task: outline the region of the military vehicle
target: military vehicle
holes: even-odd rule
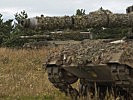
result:
[[[48,77],[51,83],[52,82],[56,88],[58,88],[66,93],[68,93],[76,95],[87,95],[87,90],[94,91],[95,89],[95,83],[98,85],[96,86],[102,90],[100,91],[105,91],[104,88],[113,88],[119,90],[119,92],[124,93],[122,92],[126,91],[130,93],[133,93],[133,41],[131,40],[120,40],[116,41],[112,40],[107,40],[102,39],[98,40],[85,40],[78,44],[70,44],[69,46],[65,46],[61,49],[53,54],[51,52],[47,60],[45,65],[48,73]],[[78,92],[70,86],[74,83],[79,79],[80,81],[80,91]]]
[[[36,30],[43,31],[43,36],[41,35],[36,34],[35,36],[24,36],[20,38],[23,39],[34,39],[38,41],[44,41],[44,45],[50,45],[51,43],[51,41],[55,41],[54,43],[56,44],[56,40],[58,42],[57,44],[59,45],[61,44],[62,46],[62,41],[72,40],[79,41],[86,39],[94,39],[98,36],[95,37],[95,35],[99,35],[102,38],[100,35],[101,34],[94,34],[92,31],[93,29],[98,28],[102,28],[103,30],[107,28],[114,28],[121,27],[121,25],[124,29],[125,27],[130,29],[132,26],[132,22],[133,20],[131,12],[131,8],[130,6],[127,10],[127,13],[129,14],[114,14],[110,11],[109,10],[105,10],[102,8],[101,8],[97,11],[93,12],[89,12],[91,13],[85,15],[65,16],[52,17],[46,16],[45,18],[42,14],[41,17],[35,17],[22,20],[20,24],[24,27],[26,28],[30,28]],[[108,38],[113,36],[109,32],[106,37]],[[113,35],[115,36],[120,39],[119,35]],[[27,44],[30,45],[32,45],[32,43]],[[40,44],[38,43],[33,43],[36,44]],[[46,39],[47,41],[47,42],[45,41]],[[66,44],[68,44],[67,41]],[[104,37],[105,39],[105,34]],[[109,33],[110,35],[109,37]],[[26,47],[26,44],[25,45]]]
[[[42,14],[41,17],[35,17],[27,19],[21,21],[21,24],[23,27],[37,29],[41,29],[45,31],[49,31],[66,30],[80,30],[80,31],[91,28],[104,27],[122,27],[120,26],[127,27],[132,27],[132,20],[133,22],[132,14],[130,8],[131,7],[127,8],[127,14],[119,14],[117,13],[115,14],[108,10],[105,10],[101,7],[98,11],[92,12],[91,12],[88,14],[80,16],[79,15],[71,16],[55,17],[48,17],[47,15],[45,18]]]
[[[41,29],[45,31],[45,32],[61,30],[69,30],[69,31],[73,30],[80,31],[92,29],[97,28],[128,28],[130,31],[126,33],[126,37],[122,38],[118,36],[120,40],[112,39],[96,39],[98,40],[89,39],[83,40],[76,44],[72,44],[70,43],[64,46],[60,47],[58,51],[54,52],[53,51],[49,53],[48,57],[43,66],[47,70],[48,76],[49,81],[57,88],[61,91],[67,94],[70,94],[73,99],[75,99],[79,96],[87,96],[89,92],[95,94],[96,87],[100,91],[100,95],[104,95],[106,90],[112,91],[113,89],[115,96],[121,95],[128,100],[132,100],[133,92],[133,42],[132,38],[133,16],[132,10],[133,6],[126,8],[126,14],[115,14],[108,10],[105,10],[101,8],[98,11],[92,12],[86,15],[80,16],[75,16],[53,17],[44,17],[44,16],[27,19],[22,21],[21,25],[27,28]],[[72,87],[71,84],[75,83],[79,80],[80,82],[79,90]],[[31,37],[26,37],[29,38]],[[104,96],[99,96],[102,97]]]
[[[75,100],[77,96],[86,96],[91,92],[94,96],[96,88],[99,89],[100,93],[100,97],[104,97],[101,95],[104,95],[106,90],[112,91],[113,90],[116,97],[119,95],[124,96],[124,100],[132,100],[133,92],[133,45],[132,34],[131,30],[128,34],[130,33],[130,36],[119,40],[113,39],[102,39],[92,40],[88,39],[84,40],[80,43],[76,44],[71,44],[64,46],[57,51],[53,53],[53,52],[50,53],[47,60],[44,65],[47,71],[49,81],[57,88],[61,91],[71,95]],[[83,24],[82,21],[82,16],[81,19],[81,24],[77,24],[85,28],[96,27],[128,27],[132,28],[133,20],[133,14],[130,9],[132,8],[132,6],[128,8],[127,9],[128,14],[114,14],[107,10],[100,10],[95,12],[91,12],[88,16],[86,20],[87,24]],[[71,84],[75,83],[79,80],[80,82],[79,90],[78,90],[72,87]]]

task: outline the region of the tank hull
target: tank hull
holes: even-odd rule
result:
[[[119,93],[119,92],[123,94],[123,93],[132,95],[133,91],[133,68],[132,64],[133,58],[133,52],[132,54],[133,49],[132,40],[125,41],[121,40],[116,41],[112,40],[88,40],[86,41],[82,41],[81,43],[67,46],[63,47],[62,50],[58,51],[59,53],[56,52],[54,56],[54,53],[50,58],[46,64],[46,69],[51,67],[51,65],[55,65],[52,67],[54,70],[54,66],[56,66],[61,69],[65,70],[66,76],[67,74],[67,79],[65,79],[62,75],[62,79],[67,81],[67,82],[63,85],[68,86],[76,82],[78,82],[76,80],[72,82],[69,80],[70,82],[67,80],[73,77],[73,79],[77,78],[81,81],[80,82],[81,87],[79,87],[80,91],[77,91],[83,95],[87,95],[87,89],[91,87],[92,91],[94,91],[95,87],[100,88],[101,88],[101,91],[106,91],[107,88],[112,88]],[[65,88],[59,86],[58,88]],[[72,83],[71,84],[67,84],[70,83],[71,82]],[[74,91],[74,89],[71,90]],[[59,72],[62,73],[64,72]]]
[[[77,66],[68,66],[64,67],[63,65],[62,69],[63,68],[67,71],[73,74],[79,78],[83,78],[86,79],[91,82],[113,82],[113,77],[112,79],[110,68],[106,65],[87,65],[89,66],[85,66],[80,68],[80,66],[76,67]]]

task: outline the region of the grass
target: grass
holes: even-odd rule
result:
[[[0,48],[0,100],[15,100],[13,99],[22,100],[56,100],[56,99],[58,100],[59,98],[66,99],[66,97],[54,87],[53,88],[52,84],[48,81],[47,74],[43,68],[42,70],[42,65],[45,60],[46,60],[46,56],[49,51],[49,48],[45,48],[37,50],[27,50],[23,49],[15,50],[17,49]],[[51,50],[56,50],[56,48],[52,48]]]

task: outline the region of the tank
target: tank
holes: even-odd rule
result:
[[[86,39],[104,38],[102,37],[107,38],[112,37],[113,35],[109,33],[105,35],[101,35],[96,32],[92,32],[92,30],[96,28],[100,28],[103,30],[109,28],[116,28],[118,27],[127,28],[131,31],[132,31],[131,29],[133,22],[133,14],[131,13],[132,11],[132,6],[126,9],[127,13],[128,14],[121,14],[115,13],[115,14],[108,10],[103,10],[105,9],[101,8],[98,10],[85,15],[80,16],[76,15],[70,16],[63,16],[47,17],[49,16],[44,17],[42,14],[41,17],[35,17],[22,20],[20,24],[22,26],[25,28],[30,28],[36,30],[42,31],[43,33],[43,35],[39,35],[37,34],[33,36],[21,36],[20,39],[29,39],[37,41],[36,43],[29,43],[24,44],[24,47],[31,45],[30,47],[38,47],[47,46],[51,45],[52,41],[54,41],[52,45],[54,44],[57,45],[62,45],[62,42],[66,44],[69,42],[64,42],[65,41],[69,41],[73,40],[77,42]],[[133,35],[132,34],[132,32],[128,32],[131,34],[125,34],[125,36]],[[115,37],[120,38],[120,37],[116,35],[113,36]],[[31,44],[37,44],[37,46],[34,45],[34,46]],[[42,45],[42,42],[44,42],[44,45]],[[69,43],[73,43],[74,42],[70,42]],[[118,34],[121,35],[121,33]],[[41,40],[41,45],[40,43]]]
[[[132,94],[133,92],[133,40],[116,40],[118,41],[110,40],[105,40],[99,39],[101,40],[86,40],[82,41],[82,43],[72,45],[72,44],[62,47],[58,52],[57,50],[54,54],[50,53],[45,65],[47,70],[49,79],[51,83],[53,83],[55,87],[66,93],[74,93],[71,95],[87,95],[87,90],[94,91],[95,89],[95,84],[97,84],[97,88],[101,88],[102,94],[105,90],[102,88],[106,87],[115,89],[119,90],[122,94],[124,90],[125,91]],[[76,90],[71,87],[71,84],[75,83],[79,78],[80,82],[80,88],[79,86],[80,91]],[[124,95],[127,96],[127,94]]]
[[[104,10],[102,7],[98,10],[85,15],[80,16],[76,15],[70,16],[60,16],[50,17],[48,16],[44,17],[44,15],[41,15],[41,17],[35,17],[26,19],[21,21],[21,25],[26,28],[39,29],[46,31],[66,30],[80,30],[80,31],[91,28],[104,27],[132,27],[133,21],[133,14],[131,13],[132,11],[132,5],[130,8],[129,6],[126,10],[127,13],[125,14],[112,13],[112,12],[108,10]]]
[[[132,100],[133,98],[133,47],[132,32],[130,32],[130,36],[118,40],[114,39],[98,39],[94,40],[92,39],[88,39],[84,40],[79,43],[75,44],[68,44],[59,48],[59,50],[55,52],[50,52],[43,66],[47,71],[49,80],[54,86],[67,95],[69,94],[73,99],[77,99],[77,97],[84,96],[92,95],[93,96],[97,94],[97,89],[99,92],[99,96],[101,100],[103,100],[107,90],[112,93],[112,90],[115,97],[119,96],[123,96],[125,100]],[[132,29],[132,18],[133,18],[131,10],[129,10],[132,6],[127,8],[127,14],[114,14],[108,10],[103,10],[102,7],[99,11],[89,13],[88,15],[79,17],[80,16],[74,16],[73,19],[73,27],[71,28],[78,29],[87,28],[94,27],[92,28],[99,27],[131,27]],[[76,83],[79,79],[79,89],[74,88],[73,89],[72,84]],[[76,18],[79,18],[80,20],[81,21],[77,22]],[[85,24],[84,22],[85,19]]]

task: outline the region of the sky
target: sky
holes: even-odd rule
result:
[[[56,16],[71,15],[75,14],[76,10],[81,8],[86,10],[86,13],[88,13],[95,10],[99,9],[101,7],[105,8],[103,9],[108,9],[115,13],[125,13],[126,6],[127,7],[133,5],[133,0],[1,0],[0,3],[0,13],[3,14],[3,18],[6,19],[10,18],[14,18],[14,14],[23,10],[24,10],[28,13],[29,17],[41,16],[39,15],[43,14],[45,16]]]

